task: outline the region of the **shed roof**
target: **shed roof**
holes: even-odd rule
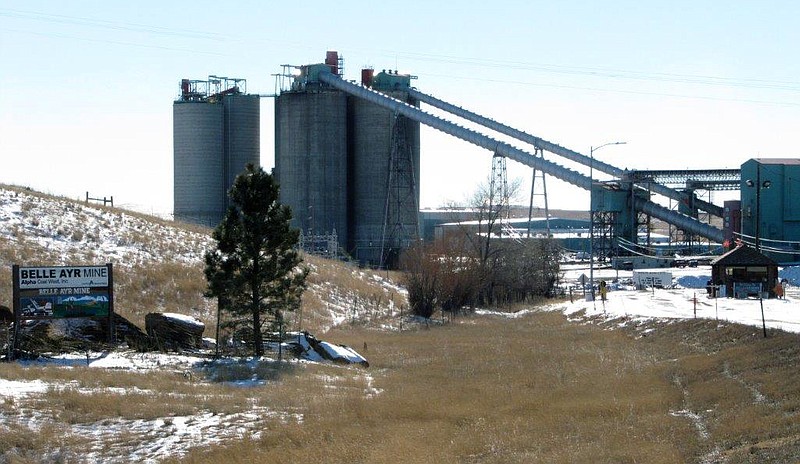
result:
[[[800,158],[754,158],[754,160],[763,165],[800,165]]]
[[[720,265],[725,266],[739,266],[756,265],[777,266],[777,263],[770,258],[762,254],[754,249],[747,246],[741,246],[729,251],[717,258],[711,261],[711,266],[716,266]]]

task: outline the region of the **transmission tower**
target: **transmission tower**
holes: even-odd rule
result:
[[[510,217],[510,203],[507,178],[507,164],[504,156],[495,153],[492,160],[492,169],[490,181],[489,204],[489,212],[495,217],[505,219]]]
[[[396,265],[401,250],[409,247],[419,237],[418,226],[418,210],[416,190],[416,183],[412,148],[408,141],[408,132],[406,127],[410,120],[395,112],[392,124],[392,129],[387,186],[387,192],[380,264],[385,268]]]
[[[549,219],[549,210],[545,174],[542,170],[537,170],[534,166],[532,176],[532,181],[530,198],[528,216],[527,237],[530,238],[531,230],[531,224],[534,205],[534,198],[537,196],[542,196],[543,200],[545,219],[546,233],[549,238],[551,234]],[[543,159],[543,150],[539,148],[535,148],[535,157]],[[540,193],[536,193],[537,177],[540,179],[541,191]]]

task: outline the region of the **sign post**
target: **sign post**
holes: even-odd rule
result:
[[[8,359],[15,359],[18,348],[18,343],[20,332],[20,311],[18,310],[20,290],[19,285],[19,266],[15,264],[12,267],[12,284],[13,288],[12,293],[12,303],[14,315],[14,327],[12,347],[9,348],[10,352]]]

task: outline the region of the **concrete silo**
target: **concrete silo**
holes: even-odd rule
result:
[[[340,247],[364,265],[390,265],[400,249],[407,246],[411,237],[418,238],[419,168],[419,124],[366,101],[354,97],[321,83],[318,77],[321,73],[341,74],[342,61],[335,52],[328,52],[325,63],[296,67],[300,72],[292,77],[290,86],[285,86],[276,100],[275,114],[276,174],[281,187],[281,201],[294,210],[294,225],[309,234],[324,234],[336,231]],[[412,104],[416,104],[403,89],[409,86],[411,76],[383,72],[373,77],[371,71],[363,84]]]
[[[228,204],[228,192],[238,174],[242,172],[248,163],[260,165],[259,96],[242,94],[243,80],[210,76],[208,81],[181,80],[181,96],[173,103],[174,185],[174,219],[214,227],[222,220]]]
[[[174,175],[174,216],[176,220],[211,226],[219,222],[224,205],[225,184],[221,174],[223,170],[223,109],[221,104],[202,101],[176,102],[173,107]]]
[[[350,154],[349,191],[350,242],[352,255],[361,262],[375,264],[395,261],[398,250],[409,246],[408,240],[418,236],[418,218],[420,159],[419,124],[366,101],[350,97],[349,102],[349,150]],[[373,82],[373,87],[396,99],[415,104],[403,90],[393,90],[374,86],[379,80],[380,73]]]
[[[222,106],[224,110],[224,132],[223,137],[224,145],[223,149],[225,189],[224,202],[225,210],[228,206],[228,197],[227,192],[233,184],[237,176],[243,172],[247,164],[260,165],[260,99],[258,95],[251,95],[235,93],[222,96]]]
[[[298,228],[307,236],[336,234],[340,249],[346,249],[348,232],[347,213],[347,100],[345,95],[338,91],[309,91],[302,90],[282,92],[275,100],[275,174],[280,186],[281,202],[291,207],[293,213],[292,226]]]

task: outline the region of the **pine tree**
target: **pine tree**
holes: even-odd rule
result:
[[[273,177],[260,168],[249,164],[244,172],[237,177],[229,193],[231,204],[223,220],[214,231],[212,236],[217,242],[216,248],[207,252],[205,256],[205,273],[208,283],[206,295],[218,298],[220,310],[227,312],[237,318],[250,318],[255,357],[263,356],[263,332],[265,323],[269,320],[276,324],[282,324],[284,312],[294,310],[299,306],[308,271],[301,266],[302,260],[295,248],[298,241],[299,231],[290,227],[291,212],[289,207],[280,204],[278,194],[279,188]]]

